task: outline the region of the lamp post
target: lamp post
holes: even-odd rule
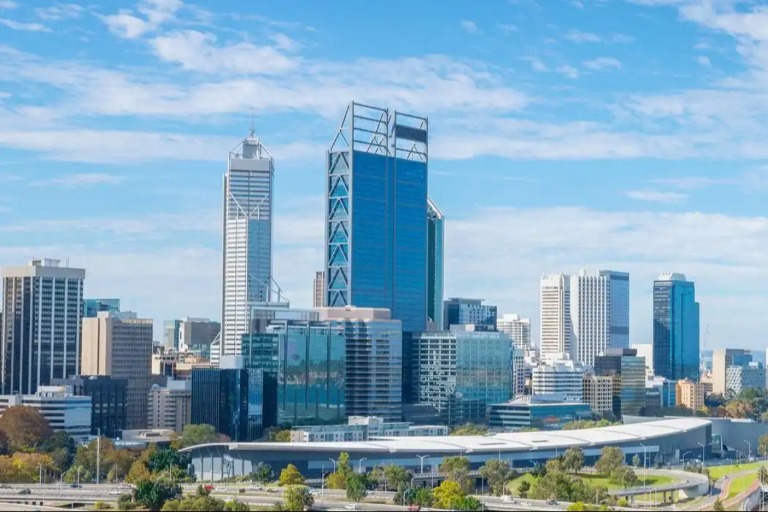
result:
[[[744,442],[747,444],[748,444],[748,462],[751,457],[751,444],[750,442],[745,440]]]
[[[706,452],[705,450],[706,446],[710,443],[705,444],[701,443],[697,443],[698,445],[702,447],[702,467],[706,466],[705,465],[706,459]]]
[[[424,459],[431,457],[428,455],[416,455],[416,457],[420,459],[420,474],[423,475],[424,471]]]
[[[334,473],[336,473],[336,469],[337,463],[335,459],[331,458],[328,459],[332,462],[333,462],[334,469]]]
[[[97,446],[96,469],[96,483],[98,486],[100,479],[100,446],[101,428],[97,428]]]
[[[324,495],[325,479],[324,464],[323,462],[321,469],[321,496]]]
[[[691,452],[692,451],[688,451],[684,453],[682,457],[683,470],[685,470],[685,459],[686,455],[690,454]]]
[[[362,466],[363,461],[367,460],[367,458],[361,458],[358,463],[358,471],[361,475],[363,473]]]
[[[643,485],[645,488],[646,484],[647,463],[647,446],[642,443],[639,444],[644,448],[643,467],[644,471],[643,474],[644,478],[643,479]]]

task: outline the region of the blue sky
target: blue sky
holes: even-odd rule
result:
[[[383,4],[338,0],[319,6],[315,1],[259,0],[254,2],[162,0],[117,1],[83,4],[25,0],[0,0],[0,265],[18,264],[34,257],[60,257],[87,269],[87,296],[120,296],[126,307],[153,319],[219,315],[221,179],[228,152],[247,132],[252,110],[257,133],[276,160],[276,278],[296,307],[310,304],[313,272],[322,267],[323,157],[348,102],[354,100],[429,116],[431,132],[430,194],[447,216],[447,295],[480,297],[538,321],[538,284],[541,273],[604,267],[631,272],[631,342],[651,342],[651,281],[662,271],[682,272],[696,282],[707,346],[764,347],[768,240],[768,143],[768,9],[753,0],[583,0],[391,1]]]

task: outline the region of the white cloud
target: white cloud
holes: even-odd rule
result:
[[[512,24],[501,24],[499,25],[498,26],[499,30],[507,34],[513,33],[518,31],[518,27],[516,25]]]
[[[572,30],[566,34],[565,38],[570,41],[580,43],[584,42],[591,43],[598,43],[603,41],[602,37],[596,34],[577,30]]]
[[[466,33],[471,34],[475,34],[479,32],[477,25],[474,21],[468,20],[464,20],[460,23],[461,27]]]
[[[0,9],[4,9],[9,10],[14,9],[18,7],[18,5],[16,2],[9,0],[0,0]]]
[[[49,28],[39,23],[20,22],[4,18],[0,18],[0,24],[13,30],[21,31],[40,32],[52,32]]]
[[[697,189],[719,184],[729,183],[728,180],[719,179],[703,176],[685,176],[687,177],[672,178],[668,178],[649,180],[649,183],[653,183],[657,184],[670,186],[675,188],[684,189]]]
[[[117,184],[125,181],[125,176],[106,173],[78,173],[42,180],[36,180],[30,183],[34,186],[56,186],[66,188],[76,188],[85,186]]]
[[[601,70],[613,68],[614,69],[619,69],[622,67],[621,62],[617,59],[610,57],[600,57],[595,59],[583,62],[583,67],[593,70]]]
[[[683,201],[688,197],[684,194],[673,192],[668,192],[649,190],[632,190],[625,193],[626,197],[634,200],[647,202],[666,203],[678,203]]]
[[[78,18],[85,12],[85,8],[79,5],[69,3],[71,4],[61,4],[48,7],[35,9],[35,12],[38,17],[46,21],[55,21],[67,19],[73,19]]]
[[[578,69],[572,66],[568,65],[562,65],[557,68],[558,73],[562,74],[568,78],[573,80],[578,79],[579,75]]]
[[[535,58],[531,58],[530,61],[531,67],[534,71],[539,72],[546,72],[548,69],[546,65],[539,59]]]
[[[132,10],[122,9],[116,14],[103,16],[102,20],[113,33],[119,37],[127,39],[135,39],[158,28],[163,24],[173,20],[177,11],[182,7],[183,3],[179,0],[141,0],[137,5],[136,10],[139,16],[135,15]]]
[[[711,63],[710,59],[706,56],[705,56],[700,55],[696,57],[696,61],[701,65],[705,67],[711,67]]]

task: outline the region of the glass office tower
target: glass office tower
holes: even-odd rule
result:
[[[695,284],[687,280],[683,274],[667,273],[662,275],[654,282],[653,297],[653,365],[655,375],[664,377],[673,381],[684,379],[699,380],[699,353],[700,349],[699,328],[699,304],[695,299]]]
[[[427,323],[428,167],[428,120],[424,118],[360,104],[352,103],[347,109],[340,128],[327,154],[326,251],[326,306],[331,307],[353,306],[391,309],[393,319],[402,320],[402,329],[407,332],[424,331]]]
[[[597,376],[611,377],[613,381],[613,394],[612,405],[613,413],[618,419],[624,415],[637,415],[646,404],[646,392],[645,359],[641,356],[637,356],[637,350],[626,348],[607,348],[604,355],[595,357],[594,369]]]
[[[428,220],[428,262],[427,267],[428,273],[427,280],[427,317],[437,331],[442,329],[443,323],[444,270],[444,216],[433,201],[428,198],[427,212]]]

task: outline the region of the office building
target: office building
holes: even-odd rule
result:
[[[629,347],[636,350],[638,357],[643,357],[645,361],[646,373],[646,377],[650,378],[654,377],[653,364],[653,343],[648,343],[646,344],[633,344]]]
[[[99,312],[107,312],[109,311],[116,312],[120,311],[120,299],[85,299],[83,306],[83,318],[95,318]]]
[[[109,376],[79,376],[74,378],[64,379],[53,379],[52,386],[64,386],[72,390],[72,394],[76,396],[91,397],[91,429],[90,434],[94,436],[99,435],[113,439],[121,436],[121,432],[126,429],[127,409],[127,380],[113,378]]]
[[[578,420],[591,418],[590,406],[585,403],[568,400],[564,396],[557,394],[553,395],[537,395],[520,397],[508,402],[490,405],[489,423],[491,430],[514,431],[523,428],[535,428],[541,430],[559,430],[567,423]]]
[[[313,284],[313,307],[316,308],[325,307],[325,297],[326,293],[325,284],[325,271],[315,271],[315,276]]]
[[[523,349],[516,346],[515,347],[513,342],[512,353],[512,398],[525,394],[525,369],[526,365],[525,360],[525,353]]]
[[[341,442],[374,440],[378,438],[401,437],[431,437],[448,435],[448,426],[422,425],[415,426],[407,422],[385,422],[382,418],[372,417],[363,417],[351,416],[346,425],[325,425],[299,426],[291,429],[291,442]]]
[[[591,273],[581,269],[578,274],[570,276],[570,309],[572,333],[571,342],[571,355],[573,359],[589,366],[593,365],[595,357],[604,354],[607,348],[629,348],[629,273],[600,270]]]
[[[511,339],[515,347],[522,349],[525,352],[531,349],[531,323],[530,319],[522,318],[517,314],[505,314],[500,318],[498,318],[496,326],[498,330],[507,334]]]
[[[699,380],[699,353],[700,349],[699,330],[699,305],[695,299],[695,284],[687,280],[683,274],[667,273],[661,275],[654,283],[653,296],[653,318],[654,374],[675,381],[682,379]]]
[[[675,405],[679,407],[684,407],[692,410],[693,411],[697,411],[705,405],[705,396],[704,387],[702,384],[686,379],[682,379],[676,382],[676,393],[675,391],[676,400]]]
[[[114,378],[127,380],[127,429],[146,429],[147,413],[147,398],[150,386],[150,374],[152,363],[153,321],[149,319],[139,319],[134,312],[100,312],[96,318],[83,319],[82,352],[81,366],[83,375],[108,375]]]
[[[733,398],[746,389],[756,389],[765,390],[766,374],[764,364],[754,361],[741,366],[729,366],[726,370],[726,385],[725,398]]]
[[[66,386],[39,386],[37,392],[31,395],[23,394],[4,395],[0,396],[0,418],[9,407],[22,406],[36,409],[42,417],[46,419],[55,432],[65,431],[76,441],[85,441],[91,434],[91,415],[92,401],[90,396],[75,396],[70,388]]]
[[[349,307],[342,308],[322,308],[318,310],[321,321],[331,321],[343,327],[346,339],[345,350],[345,402],[346,414],[350,416],[379,416],[388,421],[400,421],[402,414],[402,387],[403,371],[402,324],[400,320],[392,319],[389,311],[385,309]]]
[[[570,354],[571,350],[572,327],[570,313],[570,281],[569,276],[562,274],[546,274],[541,277],[540,290],[540,335],[539,352],[542,357],[549,354]]]
[[[512,355],[513,349],[511,341],[506,334],[494,331],[472,331],[470,326],[455,326],[449,331],[434,331],[421,333],[414,338],[414,359],[416,363],[414,383],[417,387],[415,394],[419,403],[433,405],[449,426],[468,422],[486,423],[489,405],[509,400],[512,396],[513,385],[512,378],[514,374]]]
[[[444,302],[444,330],[450,330],[453,325],[474,325],[476,331],[495,331],[497,319],[497,307],[492,305],[484,305],[482,299],[450,298]]]
[[[206,318],[195,318],[185,317],[180,322],[178,332],[178,339],[179,343],[177,348],[179,352],[193,352],[199,354],[203,357],[210,358],[211,350],[211,344],[221,330],[221,324]]]
[[[656,397],[656,401],[652,406],[661,408],[675,407],[677,403],[677,383],[668,380],[662,377],[646,377],[646,407],[648,407],[648,397],[649,393]],[[707,384],[701,384],[702,388],[706,391]]]
[[[191,379],[192,396],[191,403],[191,424],[212,424],[220,434],[224,434],[234,442],[244,442],[258,440],[263,434],[263,419],[262,415],[263,397],[263,371],[254,369],[237,368],[238,364],[229,364],[228,359],[238,356],[222,356],[221,365],[226,368],[196,368],[192,370]]]
[[[179,334],[181,323],[181,319],[175,319],[173,320],[166,320],[163,324],[163,345],[166,351],[179,351]]]
[[[392,318],[402,321],[402,330],[408,332],[425,331],[427,322],[428,252],[428,186],[427,119],[352,102],[347,109],[338,132],[326,156],[327,181],[326,212],[326,305],[333,308],[349,306],[390,309]]]
[[[443,214],[434,202],[427,198],[427,233],[428,237],[427,254],[427,313],[428,329],[439,330],[444,326],[443,311],[444,285],[444,230],[445,218]]]
[[[752,362],[753,358],[750,350],[718,348],[713,351],[712,360],[712,379],[713,393],[720,395],[725,396],[727,389],[727,377],[726,375],[728,367],[735,366],[745,366]]]
[[[642,357],[638,357],[635,349],[623,348],[609,348],[604,355],[596,357],[594,367],[595,375],[613,378],[613,413],[618,419],[624,415],[637,415],[645,405],[646,384],[645,369],[645,362]]]
[[[81,326],[85,270],[60,266],[59,260],[44,259],[32,261],[28,266],[2,268],[3,292],[2,338],[2,394],[15,394],[30,395],[35,393],[38,387],[50,384],[52,379],[69,377],[79,374]]]
[[[242,344],[242,354],[245,367],[262,369],[264,373],[263,423],[265,427],[291,425],[340,423],[345,420],[346,352],[347,341],[343,324],[331,321],[273,320],[265,333],[256,333],[244,336]]]
[[[162,375],[171,378],[176,378],[176,367],[178,363],[180,355],[176,352],[164,352],[162,353],[156,353],[152,354],[151,371],[152,375]]]
[[[272,269],[273,194],[274,164],[272,157],[252,132],[229,154],[228,170],[224,178],[223,275],[222,333],[220,349],[221,355],[240,355],[242,335],[249,332],[249,314],[251,304],[270,302],[274,283]]]
[[[585,371],[584,366],[575,361],[563,359],[554,360],[554,359],[533,367],[532,372],[532,395],[542,395],[559,394],[572,401],[582,401],[583,397],[583,378]]]
[[[602,414],[607,412],[612,413],[613,407],[613,378],[605,376],[598,376],[590,374],[583,377],[583,401],[589,405],[592,412],[598,414]]]
[[[169,379],[165,386],[154,384],[150,389],[148,399],[148,413],[147,424],[149,429],[167,429],[181,433],[185,425],[189,424],[191,420],[191,381],[185,381]]]

